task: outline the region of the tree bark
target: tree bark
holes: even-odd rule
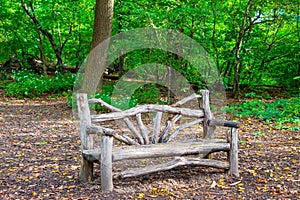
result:
[[[240,29],[240,33],[238,38],[236,42],[235,49],[235,58],[234,73],[234,77],[233,92],[233,96],[236,97],[238,96],[239,90],[239,74],[241,66],[241,62],[240,53],[242,47],[243,39],[244,39],[247,28],[246,29],[247,18],[251,4],[251,0],[248,0],[246,11],[245,11],[243,20],[242,25]]]
[[[113,14],[113,6],[114,0],[96,0],[95,10],[94,17],[94,28],[91,46],[91,48],[87,62],[83,77],[82,85],[81,90],[89,94],[95,93],[98,86],[101,88],[102,79],[102,75],[107,66],[106,61],[107,56],[106,52],[109,46],[109,39],[111,35],[112,24]]]
[[[36,32],[38,32],[39,42],[40,42],[39,47],[40,51],[40,55],[42,62],[42,66],[44,75],[47,76],[47,63],[46,63],[47,61],[44,49],[43,40],[43,39],[39,30]]]

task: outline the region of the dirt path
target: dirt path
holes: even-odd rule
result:
[[[233,180],[220,170],[197,167],[182,167],[171,171],[149,175],[131,179],[114,180],[115,190],[110,193],[101,193],[98,178],[92,183],[84,184],[78,182],[78,174],[80,157],[79,148],[80,144],[79,135],[76,130],[71,109],[63,98],[55,99],[45,98],[30,100],[7,99],[0,95],[0,199],[135,199],[139,198],[148,199],[154,198],[163,199],[272,199],[300,199],[300,165],[299,161],[300,155],[300,132],[274,129],[258,120],[243,119],[243,124],[240,130],[240,140],[244,142],[240,146],[240,171],[241,177]],[[265,134],[253,135],[255,131]]]

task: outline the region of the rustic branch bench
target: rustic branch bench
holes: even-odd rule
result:
[[[151,104],[138,106],[124,111],[112,106],[100,99],[88,99],[87,94],[81,93],[77,95],[78,112],[80,120],[80,127],[82,147],[82,159],[80,173],[80,181],[91,181],[93,177],[93,162],[99,162],[101,167],[101,187],[103,191],[111,191],[113,188],[113,177],[132,177],[160,171],[167,170],[183,165],[206,166],[224,169],[228,170],[230,175],[239,176],[238,169],[238,135],[237,130],[239,123],[235,122],[215,120],[211,112],[209,104],[209,91],[203,89],[200,95],[194,94],[179,101],[171,106]],[[159,158],[174,157],[172,161],[142,168],[132,169],[113,174],[112,169],[112,162],[130,159]],[[180,140],[174,140],[178,135],[183,134],[183,130],[196,124],[202,124],[204,137],[202,139]],[[124,132],[98,125],[96,123],[102,123],[110,124],[115,120],[124,122],[132,134],[124,134]],[[228,127],[228,135],[226,139],[217,139],[213,137],[216,126],[223,126]],[[98,114],[92,115],[89,104],[98,104],[110,110],[110,113]],[[154,113],[153,126],[151,134],[141,117],[146,113]],[[209,159],[208,156],[212,152],[226,151],[228,156],[227,162],[219,160]],[[183,105],[190,101],[200,99],[201,109],[184,108]],[[184,116],[194,120],[175,127],[177,121]],[[166,119],[165,127],[162,126],[162,117],[167,114],[171,116]],[[94,142],[96,135],[101,141],[100,146],[95,146]],[[118,142],[123,145],[113,145],[113,139]]]

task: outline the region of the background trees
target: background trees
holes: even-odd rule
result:
[[[276,86],[286,88],[297,87],[298,81],[293,77],[300,76],[300,56],[299,1],[293,0],[286,2],[281,1],[265,2],[254,0],[236,0],[220,2],[216,0],[180,1],[169,0],[156,2],[125,0],[114,0],[114,15],[112,25],[112,34],[141,27],[151,27],[175,29],[191,37],[201,44],[215,60],[225,83],[227,89],[232,89],[236,95],[240,87],[254,89],[259,86],[270,87]],[[0,55],[1,68],[9,67],[18,68],[37,68],[45,71],[50,70],[62,70],[64,66],[78,67],[90,50],[93,32],[93,20],[95,5],[95,1],[89,0],[80,1],[34,0],[18,0],[8,1],[0,0],[2,7],[0,11],[0,40],[1,44]],[[201,87],[201,80],[191,65],[177,56],[155,50],[143,50],[132,52],[123,56],[110,67],[111,71],[122,73],[142,63],[153,61],[164,63],[168,60],[174,66],[193,83]]]

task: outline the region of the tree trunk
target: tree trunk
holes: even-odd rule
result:
[[[96,0],[94,20],[94,28],[92,41],[91,48],[83,77],[82,85],[81,90],[89,94],[95,93],[97,88],[101,88],[102,80],[102,75],[107,66],[106,61],[107,56],[106,52],[109,46],[109,39],[111,35],[112,24],[113,12],[113,6],[114,0]]]
[[[298,40],[298,44],[300,41],[300,33],[299,26],[299,22],[300,18],[299,20],[300,14],[300,1],[298,1],[298,6],[297,17],[296,24],[296,28],[298,32],[297,31]],[[300,62],[298,62],[298,76],[300,76]],[[297,85],[300,89],[299,83],[300,83],[299,79],[297,80],[296,78],[295,84],[296,82],[296,87]],[[300,59],[299,52],[298,54],[298,60]]]
[[[251,4],[251,0],[248,0],[248,1],[242,24],[240,28],[240,31],[239,36],[237,39],[235,47],[235,58],[234,75],[233,94],[234,97],[238,97],[239,93],[239,78],[240,74],[239,74],[241,66],[241,61],[240,54],[242,46],[243,41],[247,30],[251,25],[248,27],[246,27],[247,19]]]
[[[40,42],[39,48],[40,50],[40,55],[42,62],[42,66],[44,75],[47,76],[47,68],[46,63],[47,65],[47,60],[45,54],[43,43],[43,39],[39,30],[38,29],[38,34]]]

